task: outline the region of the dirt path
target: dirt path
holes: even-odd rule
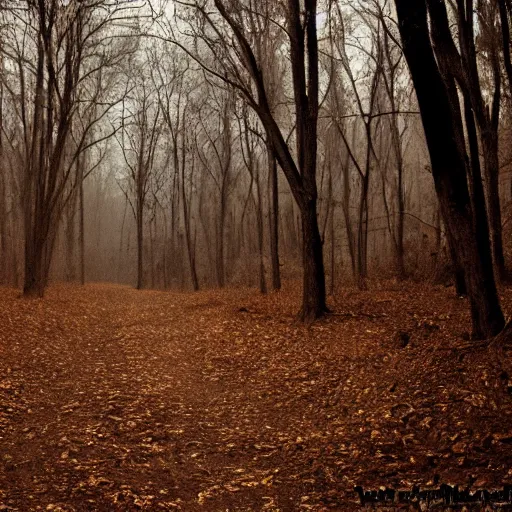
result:
[[[426,351],[457,336],[448,326],[464,325],[464,308],[444,291],[436,291],[430,303],[420,296],[421,305],[411,303],[411,316],[387,294],[345,296],[343,314],[309,329],[293,324],[294,293],[282,294],[263,299],[248,291],[204,292],[197,294],[142,292],[114,285],[89,285],[83,289],[61,286],[51,288],[45,300],[24,301],[11,290],[0,291],[0,346],[2,353],[0,420],[0,510],[110,511],[115,510],[355,510],[353,484],[424,485],[437,478],[461,480],[469,476],[483,486],[512,479],[506,456],[508,428],[502,418],[510,413],[508,402],[498,413],[479,401],[478,390],[467,390],[474,378],[435,359],[418,361]],[[396,346],[396,328],[410,331],[412,343],[406,350]],[[435,364],[440,375],[417,375],[420,367]],[[445,301],[442,315],[430,309],[439,300]],[[450,387],[457,378],[465,395]],[[487,425],[479,431],[476,424],[484,417]]]
[[[76,510],[111,510],[116,501],[123,510],[128,504],[144,506],[156,501],[172,509],[174,500],[196,502],[208,473],[192,455],[207,430],[208,418],[200,418],[213,398],[214,390],[201,373],[201,341],[207,328],[204,316],[186,314],[160,293],[136,293],[128,288],[92,285],[83,296],[70,288],[63,288],[49,294],[48,300],[29,303],[17,300],[17,315],[9,320],[13,345],[8,347],[6,358],[22,376],[24,408],[14,419],[15,424],[2,443],[6,470],[1,487],[9,490],[9,497],[20,510],[30,510],[31,503],[45,507],[56,504],[67,510],[64,504],[80,504]]]
[[[263,467],[256,476],[244,470],[253,457],[229,441],[233,432],[249,420],[237,410],[236,398],[242,398],[250,368],[239,375],[233,374],[238,391],[228,407],[223,407],[226,384],[217,374],[216,365],[230,360],[229,356],[216,356],[208,339],[222,332],[223,304],[207,295],[192,297],[151,292],[138,293],[128,288],[96,285],[88,287],[85,293],[65,287],[50,291],[46,300],[27,302],[10,296],[15,305],[6,315],[9,328],[5,348],[5,361],[23,384],[21,395],[25,406],[13,418],[13,424],[2,440],[2,452],[6,463],[0,486],[11,507],[26,510],[58,506],[65,510],[112,510],[116,503],[121,511],[131,507],[191,510],[197,508],[212,494],[214,500],[219,470],[233,469],[233,479],[247,484],[242,500],[252,502],[257,499],[259,481],[272,476],[272,471]]]

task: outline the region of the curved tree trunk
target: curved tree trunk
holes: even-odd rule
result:
[[[450,103],[450,98],[434,56],[429,34],[426,5],[424,0],[395,0],[404,52],[411,74],[416,91],[431,161],[434,180],[447,232],[464,268],[466,284],[470,303],[474,337],[479,338],[493,337],[504,328],[504,319],[495,285],[490,244],[488,234],[480,221],[477,232],[467,182],[469,170],[466,163],[466,155],[461,152],[463,147],[458,141],[463,140],[463,134],[457,132],[456,113]],[[475,195],[475,201],[480,198]]]
[[[307,320],[320,317],[326,312],[325,279],[322,255],[322,247],[316,214],[317,189],[316,184],[317,142],[317,130],[319,106],[319,70],[317,24],[317,0],[290,0],[286,2],[285,21],[290,47],[290,59],[296,122],[296,162],[270,108],[265,80],[249,37],[244,27],[233,13],[233,5],[222,0],[214,0],[214,4],[233,32],[232,42],[237,41],[241,65],[247,69],[253,81],[254,92],[242,87],[250,105],[258,115],[274,150],[274,154],[284,173],[300,210],[303,223],[303,253],[304,263],[303,286],[303,303],[299,317]]]

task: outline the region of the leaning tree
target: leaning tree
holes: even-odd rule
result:
[[[443,73],[443,61],[435,56],[430,36],[427,15],[427,5],[425,0],[395,0],[404,54],[408,63],[418,100],[431,161],[433,177],[450,245],[455,248],[463,268],[471,309],[474,338],[489,338],[499,333],[504,328],[504,320],[495,283],[488,225],[485,213],[485,201],[481,176],[473,174],[479,167],[468,164],[464,135],[459,110]],[[471,134],[473,125],[468,122],[470,145],[475,136]],[[470,111],[471,105],[466,105],[466,112]],[[435,28],[437,19],[431,25]],[[468,187],[468,179],[472,186]]]
[[[317,0],[284,0],[280,2],[263,1],[257,5],[252,1],[197,0],[193,2],[176,2],[176,14],[180,23],[166,27],[171,32],[168,38],[188,53],[210,74],[230,86],[242,95],[259,117],[276,158],[288,182],[301,214],[303,241],[303,298],[300,316],[302,320],[311,321],[323,315],[327,310],[322,243],[317,216],[317,126],[319,107],[319,70],[318,65]],[[280,125],[269,100],[268,73],[264,72],[265,65],[264,54],[258,41],[266,37],[269,25],[280,28],[286,36],[286,45],[282,45],[283,58],[289,60],[289,74],[293,96],[295,149],[289,143],[289,137]],[[184,42],[189,37],[191,45]],[[280,87],[286,87],[286,79]]]

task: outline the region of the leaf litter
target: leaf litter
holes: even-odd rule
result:
[[[457,351],[469,325],[466,302],[443,287],[391,282],[363,293],[349,289],[330,299],[335,314],[308,327],[294,321],[300,288],[290,282],[284,291],[263,297],[248,289],[209,290],[197,293],[138,291],[118,285],[94,284],[83,287],[55,285],[44,300],[22,300],[14,290],[0,289],[0,510],[106,511],[167,510],[273,510],[354,510],[358,507],[353,486],[403,488],[436,486],[441,482],[490,488],[512,483],[512,468],[509,455],[512,443],[511,400],[508,375],[498,375],[483,351]],[[512,291],[502,290],[504,307],[510,312]]]

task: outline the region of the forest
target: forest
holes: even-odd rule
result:
[[[432,490],[455,485],[469,493],[512,488],[512,395],[512,325],[507,318],[512,310],[512,0],[0,0],[0,511],[108,511],[155,510],[270,511],[365,510],[364,490]],[[443,496],[432,504],[382,494],[365,498],[397,510],[484,510]]]

